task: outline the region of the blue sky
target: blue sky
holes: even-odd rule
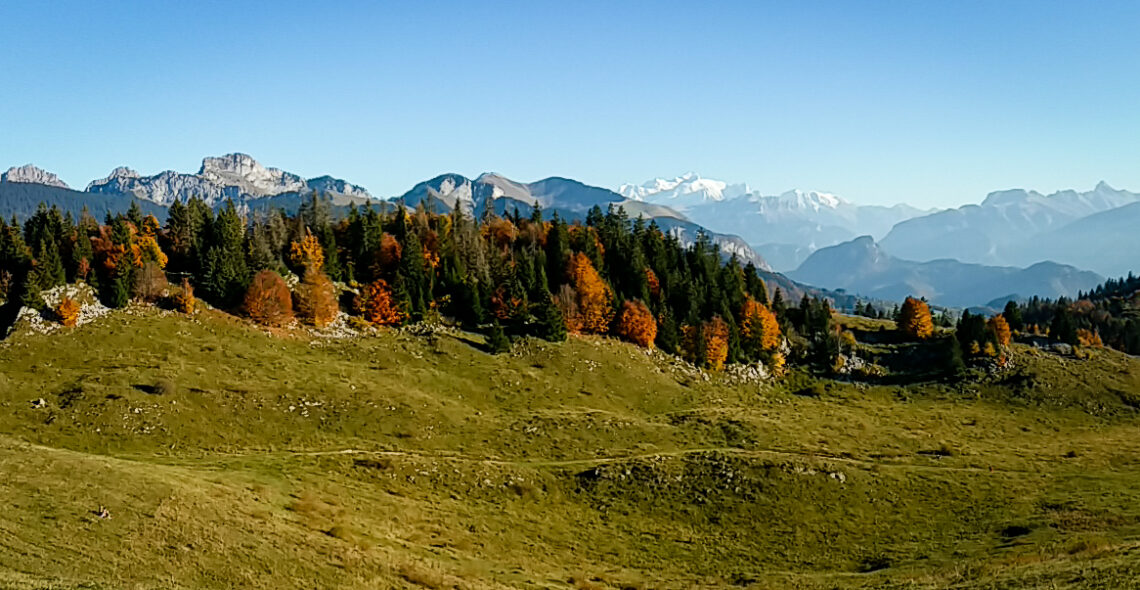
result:
[[[691,171],[775,193],[794,188],[831,191],[856,202],[948,206],[978,201],[991,190],[1015,187],[1089,189],[1101,178],[1120,188],[1140,190],[1140,2],[1119,2],[546,2],[35,2],[0,3],[0,168],[33,162],[78,187],[124,163],[146,174],[168,169],[196,172],[202,157],[242,150],[268,165],[311,176],[328,173],[363,185],[379,196],[395,195],[438,173],[496,171],[525,182],[557,174],[608,187]]]

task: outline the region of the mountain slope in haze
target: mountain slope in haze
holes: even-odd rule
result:
[[[530,183],[521,183],[493,173],[486,173],[473,180],[458,174],[448,173],[417,184],[402,196],[391,201],[412,208],[422,206],[439,214],[458,208],[469,215],[480,216],[489,208],[500,215],[517,210],[524,216],[529,215],[537,206],[548,216],[555,213],[569,221],[583,221],[590,209],[596,206],[605,211],[611,206],[622,207],[630,218],[644,217],[657,223],[662,230],[678,237],[682,244],[691,244],[704,228],[670,207],[658,204],[628,199],[608,189],[587,185],[575,180],[553,177]],[[750,262],[766,272],[772,268],[740,237],[720,233],[710,230],[709,234],[715,244],[727,255],[735,255],[745,263]]]
[[[1094,270],[1107,276],[1118,277],[1140,270],[1140,202],[1130,204],[1084,217],[1060,228],[1039,234],[1011,248],[1010,258],[1016,262],[1046,259]]]
[[[969,262],[1003,265],[1015,265],[1053,259],[1069,261],[1095,260],[1103,249],[1116,246],[1100,238],[1079,244],[1074,243],[1068,258],[1058,258],[1026,246],[1038,236],[1044,236],[1086,217],[1135,203],[1140,201],[1140,194],[1114,189],[1102,181],[1091,192],[1061,191],[1046,196],[1035,191],[1011,190],[990,193],[981,205],[969,205],[900,222],[880,242],[888,252],[905,253],[908,258],[921,261],[948,258]],[[1082,265],[1100,272],[1114,272],[1111,268],[1096,264]]]
[[[49,207],[53,205],[59,207],[62,212],[71,214],[77,220],[85,207],[96,220],[102,221],[108,213],[113,214],[128,211],[133,200],[139,204],[144,214],[152,214],[161,220],[166,218],[167,212],[166,207],[128,195],[118,194],[95,194],[82,192],[56,186],[26,182],[16,182],[0,181],[0,216],[7,220],[13,217],[21,221],[26,219],[33,214],[41,203]]]
[[[988,266],[945,259],[926,262],[908,261],[891,256],[868,235],[855,240],[816,251],[795,271],[786,274],[794,280],[823,288],[846,290],[869,298],[899,301],[908,296],[923,297],[935,304],[953,307],[966,307],[985,304],[998,298],[1039,296],[1053,298],[1063,296],[1072,297],[1103,282],[1103,277],[1095,273],[1052,262],[1042,262],[1026,268]]]
[[[265,167],[246,154],[233,153],[218,157],[206,157],[197,174],[185,174],[168,170],[151,176],[143,176],[128,167],[115,168],[106,178],[93,181],[87,187],[87,192],[102,194],[128,194],[162,205],[168,205],[176,201],[184,202],[197,195],[212,206],[227,199],[243,201],[286,194],[306,194],[315,192],[329,194],[337,204],[364,203],[373,199],[366,189],[328,176],[323,176],[306,180],[297,175],[274,168]]]
[[[777,196],[765,196],[750,190],[748,186],[707,179],[691,173],[672,179],[655,179],[639,185],[624,185],[618,190],[629,198],[652,203],[675,206],[694,222],[716,231],[739,235],[765,257],[778,270],[795,269],[813,250],[845,241],[864,234],[879,237],[885,235],[896,223],[928,212],[906,205],[897,205],[892,207],[856,205],[826,192],[791,190]]]

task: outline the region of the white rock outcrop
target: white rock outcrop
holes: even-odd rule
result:
[[[196,196],[212,205],[230,198],[237,202],[289,193],[306,194],[314,192],[351,197],[358,199],[372,199],[371,195],[362,187],[327,176],[306,180],[295,174],[263,166],[248,154],[235,153],[217,157],[205,157],[197,174],[190,174],[166,171],[150,176],[142,176],[127,167],[115,168],[108,177],[91,182],[85,190],[95,193],[123,193],[164,205],[179,201],[184,202]]]
[[[0,176],[0,182],[26,183],[39,184],[67,189],[71,188],[59,178],[56,174],[46,171],[31,164],[10,168]]]

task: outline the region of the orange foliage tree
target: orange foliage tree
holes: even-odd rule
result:
[[[490,303],[492,315],[497,319],[501,321],[506,321],[516,317],[525,311],[525,302],[522,298],[512,294],[506,285],[500,285],[491,296]]]
[[[401,260],[402,254],[402,247],[398,240],[391,234],[384,233],[381,238],[379,251],[377,256],[381,271],[388,272],[395,270]]]
[[[316,237],[306,228],[306,236],[299,242],[292,242],[290,246],[290,260],[294,265],[302,267],[306,273],[313,272],[319,272],[323,266],[324,260],[324,254],[320,244]]]
[[[1008,347],[1011,341],[1011,330],[1007,321],[1002,315],[999,314],[992,317],[988,322],[987,326],[989,330],[995,337],[998,343],[1002,347]]]
[[[773,350],[779,345],[780,335],[780,330],[777,317],[764,305],[749,296],[742,305],[740,328],[741,341],[746,350],[754,354]]]
[[[244,297],[243,309],[250,318],[266,326],[282,326],[290,322],[293,318],[292,299],[288,287],[280,275],[270,270],[261,270],[254,276]]]
[[[684,325],[681,329],[681,348],[683,357],[689,361],[715,371],[723,369],[728,353],[728,346],[729,330],[728,325],[717,315],[711,320],[705,322],[698,326]]]
[[[180,291],[173,296],[174,307],[179,311],[183,313],[193,313],[196,306],[196,299],[193,292],[193,288],[188,279],[183,278]]]
[[[385,326],[398,325],[404,320],[405,315],[394,303],[391,291],[386,281],[378,279],[366,287],[356,299],[356,306],[365,319],[373,324]]]
[[[933,318],[927,302],[908,296],[902,307],[899,328],[902,332],[913,338],[924,339],[929,338],[933,333]]]
[[[579,251],[570,257],[568,271],[576,294],[577,316],[571,321],[567,321],[569,328],[572,324],[578,332],[586,333],[602,334],[608,331],[614,314],[611,303],[612,295],[609,287],[595,269],[589,258]]]
[[[728,346],[729,330],[727,324],[717,315],[702,326],[702,336],[704,347],[704,358],[705,366],[714,371],[719,371],[723,369],[728,353]]]
[[[652,313],[642,301],[631,301],[627,300],[623,304],[617,319],[616,331],[619,336],[644,348],[652,348],[657,332],[657,323]]]
[[[331,323],[336,317],[339,310],[335,287],[326,274],[317,270],[310,269],[305,274],[303,281],[297,286],[296,299],[296,309],[301,318],[317,327],[324,327]]]
[[[63,297],[55,310],[56,314],[59,318],[62,325],[69,327],[74,327],[77,323],[80,310],[80,305],[73,299],[69,297]]]
[[[646,280],[650,295],[653,297],[659,297],[661,292],[660,287],[660,281],[655,272],[650,268],[646,268],[645,271]]]
[[[1078,343],[1083,346],[1098,348],[1103,347],[1103,342],[1098,332],[1097,332],[1082,328],[1077,330]]]

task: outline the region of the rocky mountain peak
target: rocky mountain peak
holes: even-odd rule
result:
[[[62,181],[56,174],[48,172],[31,164],[22,166],[9,168],[6,172],[0,175],[0,181],[39,184],[63,188],[70,188],[67,184]]]

